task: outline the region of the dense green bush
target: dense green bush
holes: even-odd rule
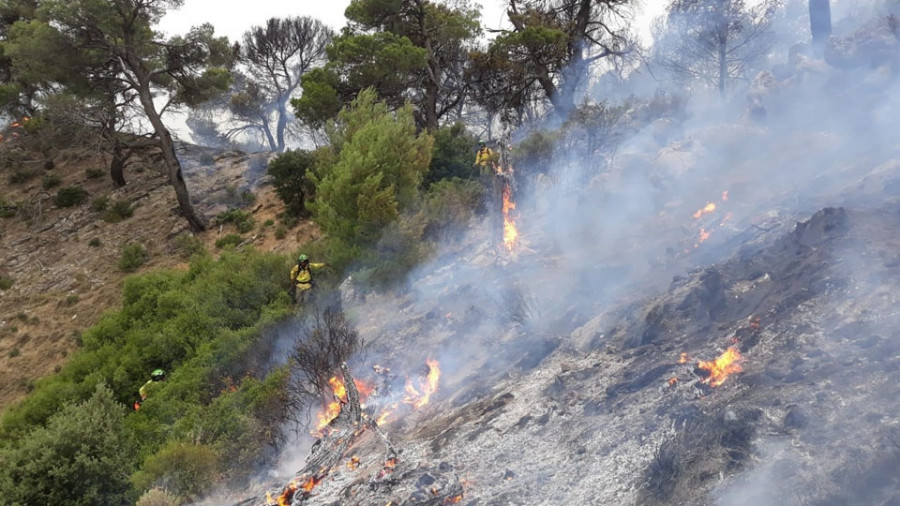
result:
[[[77,497],[84,494],[86,504],[122,504],[124,491],[131,485],[126,499],[133,501],[157,482],[165,482],[173,494],[187,498],[224,472],[231,478],[252,473],[258,466],[266,446],[273,444],[283,424],[282,401],[287,374],[282,368],[263,376],[268,355],[261,343],[262,330],[290,313],[292,308],[284,281],[289,265],[286,257],[249,251],[224,251],[217,260],[205,255],[194,257],[187,271],[165,271],[133,276],[124,280],[122,309],[107,314],[82,336],[82,347],[76,351],[58,374],[38,381],[33,392],[20,403],[5,410],[0,435],[0,500],[30,504],[79,504]],[[59,434],[54,424],[73,415],[62,406],[90,398],[97,383],[108,383],[117,402],[131,405],[150,371],[161,367],[168,372],[166,381],[157,385],[139,411],[123,417],[121,405],[113,418],[115,432],[98,422],[96,430],[102,434],[117,432],[120,445],[110,448],[104,439],[91,439],[72,432]],[[37,476],[46,483],[51,462],[29,467],[28,455],[40,464],[46,460],[39,444],[65,448],[79,441],[97,441],[95,455],[98,460],[114,459],[116,468],[101,479],[91,471],[81,474],[82,481],[70,497],[19,496],[31,486],[42,492],[55,484],[38,487]],[[52,429],[54,434],[70,438],[52,442],[42,431]],[[96,499],[91,488],[109,491],[109,499]],[[33,475],[12,474],[21,466],[36,470]],[[57,456],[60,468],[72,464]]]
[[[143,246],[138,243],[132,243],[124,246],[122,252],[118,265],[121,270],[127,272],[132,272],[144,264],[147,258],[147,254]]]
[[[58,175],[54,174],[49,174],[43,177],[42,184],[43,189],[50,189],[58,186],[62,183],[62,179]]]
[[[449,127],[443,127],[434,132],[434,145],[432,157],[428,172],[425,176],[423,183],[425,188],[440,180],[453,178],[468,179],[478,178],[478,170],[474,164],[477,139],[467,132],[462,123],[457,123]]]
[[[104,176],[104,171],[101,169],[86,169],[85,174],[88,179],[96,179],[100,178]]]
[[[101,197],[94,198],[91,203],[91,209],[96,212],[102,212],[108,209],[110,200],[108,196],[99,196]]]
[[[317,158],[313,152],[304,150],[291,150],[280,154],[269,162],[267,171],[270,176],[277,195],[286,204],[286,211],[294,216],[309,217],[309,212],[306,207],[306,202],[314,196],[315,186],[310,176]]]
[[[118,223],[132,216],[134,211],[134,207],[129,201],[123,200],[117,200],[104,212],[103,217],[104,221],[111,223]]]
[[[85,189],[79,186],[70,186],[59,189],[54,199],[55,205],[62,208],[71,207],[82,204],[87,201],[88,193]]]
[[[430,236],[439,235],[452,229],[459,229],[472,220],[483,198],[484,188],[478,181],[453,178],[439,181],[431,185],[425,197],[425,207],[428,220],[428,230]]]
[[[252,230],[254,226],[254,221],[251,213],[247,211],[243,211],[239,209],[230,209],[217,215],[217,222],[221,224],[226,224],[231,223],[235,225],[239,233],[246,233]]]
[[[13,285],[13,280],[11,277],[4,275],[0,275],[0,290],[6,290],[10,289]]]
[[[102,243],[100,239],[96,237],[91,239],[87,244],[91,247],[100,247]]]
[[[215,241],[215,246],[220,249],[225,248],[229,246],[236,246],[242,243],[243,239],[240,235],[236,234],[228,234],[223,237]]]
[[[190,233],[180,234],[176,239],[176,244],[181,258],[187,260],[196,255],[205,253],[205,248],[202,242],[197,237]]]
[[[38,171],[34,170],[18,169],[11,174],[8,178],[8,182],[11,184],[20,184],[28,181],[37,177]]]

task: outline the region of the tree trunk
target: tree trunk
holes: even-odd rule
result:
[[[269,125],[269,119],[264,116],[261,120],[261,124],[263,131],[265,135],[271,151],[278,151],[278,143],[277,143]]]
[[[277,143],[275,146],[275,150],[279,153],[284,152],[285,148],[284,132],[286,127],[287,119],[286,103],[288,99],[288,95],[283,98],[279,98],[277,110],[277,125],[276,129]],[[271,136],[267,127],[267,135]]]
[[[182,167],[176,153],[175,146],[170,133],[163,121],[153,102],[149,73],[144,71],[141,64],[136,55],[128,55],[128,64],[137,79],[139,96],[142,107],[156,134],[158,144],[161,149],[169,183],[173,186],[181,212],[187,220],[192,231],[199,232],[207,229],[207,224],[205,219],[192,205],[187,187],[183,178]]]
[[[727,41],[720,41],[718,51],[719,67],[718,86],[720,97],[724,98],[726,90],[726,81],[728,76],[727,55],[726,51],[727,47]]]
[[[115,186],[120,188],[126,186],[126,181],[124,177],[124,168],[126,160],[121,148],[122,147],[117,144],[113,146],[112,153],[112,158],[110,164],[110,176]]]
[[[823,48],[828,39],[831,34],[831,21],[830,4],[829,0],[809,0],[810,27],[812,36],[813,46],[819,49]]]

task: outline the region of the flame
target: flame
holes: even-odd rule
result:
[[[21,123],[19,123],[18,121],[11,124],[10,127],[13,128],[21,127]]]
[[[689,356],[686,352],[682,352],[679,357],[678,362],[679,364],[683,364],[688,362],[689,358]]]
[[[678,381],[677,377],[673,377],[668,380],[668,384],[671,386],[675,386],[676,385]]]
[[[726,190],[722,192],[722,195],[721,200],[724,201],[728,201],[729,195],[729,194],[728,190]]]
[[[357,469],[359,467],[360,463],[360,458],[357,456],[353,456],[347,463],[347,465],[348,469],[353,470]]]
[[[453,504],[460,503],[463,498],[462,494],[450,497],[444,499],[443,504]]]
[[[342,378],[337,376],[333,376],[327,381],[332,388],[333,400],[326,405],[324,409],[317,414],[317,421],[313,435],[321,437],[328,426],[341,412],[341,406],[347,402],[347,392]],[[361,404],[374,391],[374,387],[363,382],[357,379],[353,379],[359,393]]]
[[[699,243],[703,243],[704,242],[710,237],[710,233],[705,230],[706,229],[702,227],[701,226],[700,231],[698,238]]]
[[[503,190],[503,200],[502,204],[503,224],[503,243],[509,252],[518,244],[518,232],[514,220],[510,215],[510,211],[516,209],[516,205],[512,200],[512,192],[509,182],[505,182]]]
[[[428,404],[431,395],[436,391],[441,372],[437,361],[429,358],[425,361],[429,368],[425,381],[419,381],[419,389],[415,387],[410,379],[407,379],[405,388],[406,394],[403,399],[404,403],[413,405],[416,410]]]
[[[716,387],[722,384],[730,374],[741,372],[742,369],[739,363],[743,359],[736,347],[729,347],[725,352],[713,361],[698,361],[697,368],[708,371],[709,376],[701,381],[713,387]]]
[[[716,204],[712,202],[709,202],[702,208],[696,211],[693,215],[693,219],[698,219],[704,215],[712,213],[716,210]]]
[[[304,482],[300,487],[306,492],[309,492],[322,481],[323,478],[317,478],[316,476],[312,476]]]

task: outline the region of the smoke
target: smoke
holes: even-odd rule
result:
[[[517,165],[520,183],[516,195],[521,245],[511,253],[502,252],[487,220],[472,225],[463,236],[439,246],[435,259],[412,271],[403,290],[345,303],[345,308],[368,345],[366,358],[352,370],[365,381],[373,364],[389,367],[398,375],[416,377],[428,357],[439,361],[443,373],[436,398],[448,410],[491,395],[493,386],[512,376],[538,375],[543,359],[560,348],[579,357],[605,345],[603,332],[575,341],[572,334],[627,307],[669,286],[673,277],[733,257],[747,241],[773,230],[786,230],[822,207],[844,205],[860,209],[874,209],[885,203],[885,184],[900,181],[894,174],[900,154],[900,59],[900,40],[890,38],[883,18],[867,17],[847,22],[843,5],[833,8],[841,68],[796,51],[767,76],[749,83],[728,102],[700,97],[679,104],[669,89],[654,99],[633,99],[611,113],[617,142],[600,150],[582,141],[578,131],[564,132],[548,163],[541,166]],[[879,484],[892,483],[876,475],[883,463],[897,462],[889,443],[891,433],[842,438],[865,414],[866,406],[897,403],[882,391],[854,397],[838,410],[834,405],[852,393],[835,386],[820,399],[795,398],[766,412],[785,432],[778,437],[757,442],[756,466],[727,480],[712,494],[722,506],[761,504],[804,504],[826,496],[810,493],[829,479],[815,468],[818,452],[836,460],[827,473],[849,461],[840,453],[855,444],[887,448],[864,461],[855,476],[876,476]],[[868,271],[867,286],[873,288],[885,273],[863,269],[871,261],[851,249],[834,253],[841,261],[836,278],[857,280]],[[545,467],[540,456],[521,449],[506,449],[524,472]],[[617,480],[636,480],[633,463],[614,466],[602,455],[593,458]],[[279,472],[296,471],[309,441],[292,444]],[[807,425],[784,422],[792,406],[810,402]],[[609,454],[631,448],[632,459],[646,458],[650,451],[631,439]],[[822,344],[823,352],[838,358],[855,345],[830,341]],[[408,435],[412,422],[400,419],[386,427],[388,433]],[[809,35],[780,34],[780,54],[788,55],[785,44],[798,42]],[[799,454],[787,441],[787,437],[810,438],[806,443],[807,455]],[[890,336],[895,317],[877,322],[877,335]],[[824,312],[817,328],[826,336],[836,327]],[[692,215],[711,202],[717,210],[696,220]],[[834,480],[822,490],[840,494],[844,481]],[[577,483],[569,494],[574,498],[592,485]],[[820,307],[835,311],[842,301],[836,299]],[[866,301],[890,314],[887,305]],[[896,414],[880,413],[896,425]]]

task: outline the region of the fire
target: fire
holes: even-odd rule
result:
[[[716,387],[722,384],[730,374],[741,372],[742,369],[739,363],[743,359],[736,347],[729,347],[725,352],[713,361],[698,361],[697,368],[708,371],[709,376],[701,381],[713,387]]]
[[[463,498],[462,494],[446,498],[443,502],[443,504],[453,504],[460,503]]]
[[[677,377],[673,377],[668,380],[668,385],[675,387],[678,381]]]
[[[693,215],[693,219],[698,219],[707,214],[709,214],[715,211],[717,206],[714,202],[709,202],[702,208],[696,211]]]
[[[518,244],[518,232],[514,220],[510,215],[510,211],[515,210],[516,205],[512,200],[512,193],[510,185],[507,181],[503,189],[503,200],[502,204],[503,224],[503,243],[509,252]]]
[[[357,469],[359,467],[360,463],[360,458],[357,456],[353,456],[347,463],[347,465],[348,469],[353,470]]]
[[[318,478],[318,480],[316,476],[312,476],[304,482],[300,487],[306,492],[309,492],[322,481],[322,478]]]
[[[333,393],[333,400],[326,405],[324,409],[317,414],[316,430],[312,434],[321,436],[328,425],[340,414],[341,406],[347,402],[347,394],[343,379],[337,376],[332,376],[328,381]],[[374,391],[374,387],[367,384],[355,378],[354,383],[358,390],[361,402]]]
[[[413,405],[416,410],[428,404],[431,395],[436,391],[441,372],[437,361],[430,358],[426,360],[429,370],[424,381],[420,380],[418,389],[414,386],[411,380],[407,379],[405,388],[406,394],[403,399],[404,403]]]
[[[686,352],[682,352],[679,357],[678,362],[679,364],[683,364],[688,362],[689,358],[689,356]]]
[[[710,237],[710,233],[705,230],[706,229],[702,227],[701,226],[700,231],[698,238],[699,243],[701,243],[705,241]]]

